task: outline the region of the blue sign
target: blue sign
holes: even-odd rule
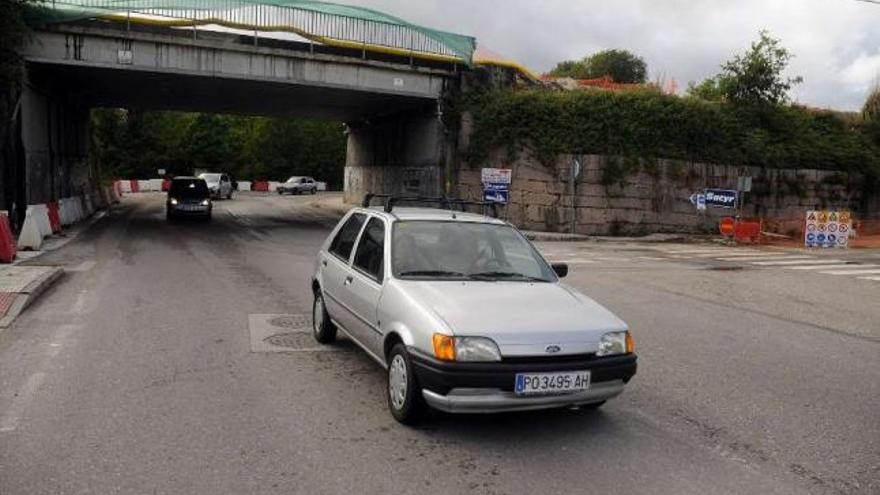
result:
[[[725,208],[731,208],[735,207],[738,194],[737,190],[723,189],[705,189],[705,201],[707,206]]]
[[[484,190],[491,191],[509,191],[509,184],[501,183],[485,183],[484,186]]]
[[[810,242],[814,242],[816,238],[816,234],[812,233],[808,233],[806,237],[807,241]]]
[[[506,204],[509,202],[509,190],[496,190],[484,189],[484,193],[483,200],[486,202],[493,202],[497,203]]]

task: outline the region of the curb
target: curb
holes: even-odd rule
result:
[[[525,236],[531,241],[542,242],[574,242],[591,240],[591,237],[583,234],[557,233],[553,232],[524,231]]]
[[[4,317],[0,321],[0,330],[8,328],[23,311],[29,306],[64,274],[64,269],[57,267],[30,283],[16,298]]]

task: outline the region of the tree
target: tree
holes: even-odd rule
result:
[[[868,136],[872,138],[877,145],[880,145],[880,81],[878,81],[867,98],[862,110],[862,114]]]
[[[21,59],[17,51],[21,44],[27,39],[28,28],[24,20],[24,11],[27,4],[37,3],[33,0],[0,0],[0,92],[4,93],[10,88],[15,86],[19,83],[21,71]]]
[[[708,79],[697,85],[691,84],[688,91],[690,95],[709,100],[722,99],[738,103],[757,105],[766,104],[777,105],[789,102],[789,90],[803,81],[802,77],[784,77],[783,74],[793,56],[787,49],[782,46],[780,40],[772,38],[767,31],[760,31],[758,40],[752,43],[748,51],[735,57],[722,65],[722,73]]]
[[[645,83],[647,75],[647,65],[643,59],[626,50],[611,49],[598,52],[579,61],[564,61],[559,63],[549,74],[556,77],[569,77],[577,79],[591,79],[610,76],[615,83]]]

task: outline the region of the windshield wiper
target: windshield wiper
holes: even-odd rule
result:
[[[413,271],[406,271],[399,274],[398,276],[403,277],[456,277],[465,278],[466,276],[464,273],[452,271],[436,270],[415,270]]]
[[[471,278],[480,279],[509,279],[514,278],[537,282],[548,282],[550,281],[542,278],[532,277],[521,273],[515,272],[489,271],[485,272],[474,273],[467,275]]]

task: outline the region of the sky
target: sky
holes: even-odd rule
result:
[[[548,71],[560,60],[581,58],[601,49],[625,48],[641,56],[647,61],[650,80],[675,80],[682,89],[691,81],[698,81],[718,73],[723,62],[746,50],[762,29],[766,29],[796,56],[789,65],[788,76],[801,75],[805,81],[792,92],[794,101],[809,106],[842,110],[859,110],[872,86],[880,80],[880,4],[853,0],[467,0],[337,0],[341,3],[370,7],[414,23],[477,37],[478,44],[517,61],[538,72]]]

